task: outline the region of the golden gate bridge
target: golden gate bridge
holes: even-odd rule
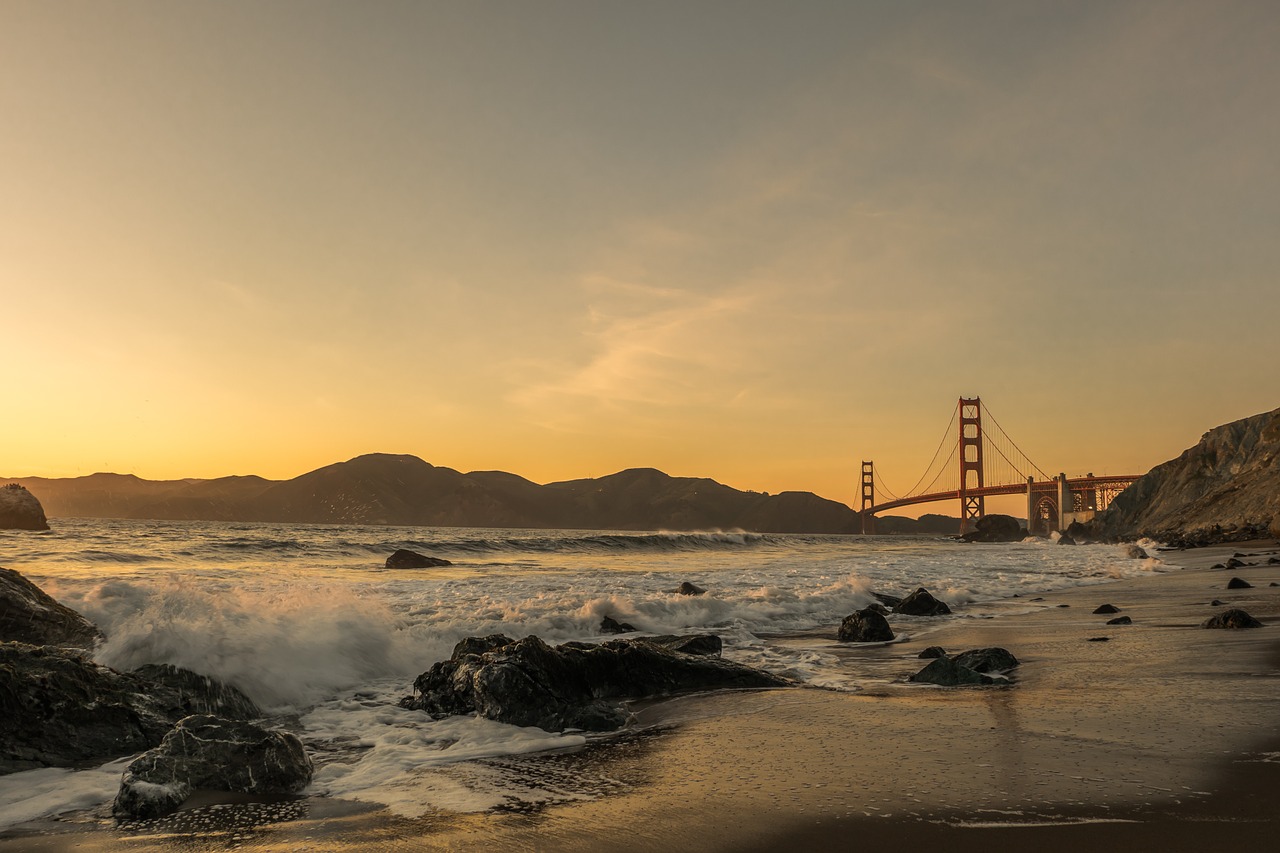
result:
[[[951,500],[959,501],[961,512],[960,533],[966,533],[985,513],[985,497],[1026,494],[1028,532],[1039,533],[1065,529],[1072,521],[1086,521],[1111,504],[1111,500],[1141,475],[1121,475],[1068,477],[1064,474],[1050,477],[1017,446],[978,398],[960,398],[931,462],[917,482],[901,498],[890,491],[878,477],[873,461],[862,461],[860,514],[863,534],[875,533],[875,515],[904,506]],[[890,498],[877,503],[877,489]],[[945,459],[941,453],[949,444],[951,449]],[[984,429],[984,423],[995,429]]]

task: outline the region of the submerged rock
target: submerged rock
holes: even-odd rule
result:
[[[686,581],[681,583],[676,592],[681,595],[694,596],[705,594],[706,590],[696,585]]]
[[[41,531],[50,529],[42,506],[37,498],[23,486],[17,483],[9,483],[0,488],[0,529],[12,529]]]
[[[605,731],[620,728],[628,716],[618,703],[626,699],[723,688],[763,688],[787,686],[792,682],[759,670],[711,656],[685,654],[645,640],[613,640],[597,645],[570,643],[553,648],[534,635],[479,655],[469,655],[437,663],[414,682],[415,695],[401,701],[403,707],[427,712],[434,717],[476,713],[485,718],[521,726],[536,726],[552,732],[570,729]]]
[[[62,605],[18,572],[0,567],[0,641],[15,641],[37,645],[66,646],[85,649],[92,649],[103,637],[99,630],[75,611]]]
[[[445,559],[427,556],[407,549],[398,549],[386,559],[385,568],[396,569],[431,568],[449,566],[453,564]]]
[[[925,589],[921,587],[893,606],[893,612],[897,614],[921,616],[947,615],[951,613],[950,608],[943,602],[937,599]]]
[[[620,634],[638,632],[637,628],[628,623],[618,621],[607,615],[602,620],[600,626],[600,632],[608,634]]]
[[[184,718],[166,734],[158,747],[145,753],[130,764],[123,775],[120,788],[113,805],[113,814],[126,818],[157,818],[175,811],[196,788],[258,794],[290,794],[302,790],[311,780],[313,765],[300,740],[290,733],[264,729],[251,723],[227,720],[211,715],[196,715]]]
[[[1263,627],[1263,623],[1254,618],[1245,611],[1238,608],[1232,608],[1216,615],[1203,622],[1201,627],[1208,629],[1227,629],[1232,630],[1258,628]]]
[[[894,634],[885,617],[873,608],[865,608],[854,613],[844,619],[837,633],[837,640],[841,642],[885,642],[894,640]]]

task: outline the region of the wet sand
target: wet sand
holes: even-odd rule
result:
[[[506,759],[501,767],[590,798],[536,809],[406,820],[359,805],[315,799],[301,802],[279,823],[227,808],[212,831],[193,814],[132,833],[113,829],[102,814],[74,824],[49,822],[0,841],[0,851],[249,850],[621,850],[759,851],[877,846],[893,850],[938,843],[959,851],[1005,846],[1053,851],[1080,848],[1190,850],[1213,844],[1272,844],[1280,834],[1280,591],[1280,565],[1265,565],[1280,547],[1271,540],[1161,555],[1166,562],[1187,567],[1136,579],[1008,600],[979,609],[999,618],[957,617],[911,620],[908,641],[873,647],[832,647],[886,678],[885,685],[853,694],[807,689],[705,695],[667,701],[639,710],[640,720],[658,729],[568,753]],[[1009,688],[945,689],[901,683],[924,664],[915,657],[929,644],[955,651],[993,645],[1006,647],[1022,661]],[[1247,610],[1267,626],[1252,631],[1203,631],[1214,598]],[[1105,602],[1117,606],[1134,624],[1114,627],[1092,609]],[[1239,551],[1260,565],[1227,571],[1207,568]],[[1246,578],[1254,589],[1226,590],[1231,576]]]

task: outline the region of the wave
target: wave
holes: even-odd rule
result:
[[[780,543],[781,537],[741,531],[698,531],[692,532],[617,533],[545,536],[484,536],[405,541],[401,546],[426,552],[501,553],[524,552],[546,553],[679,552],[747,548]],[[376,546],[379,551],[386,546]]]

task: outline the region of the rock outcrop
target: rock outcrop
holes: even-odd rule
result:
[[[10,483],[0,487],[0,529],[13,529],[43,531],[49,528],[43,507],[38,499],[22,485],[15,483]]]
[[[962,535],[961,539],[968,542],[994,543],[1003,542],[1019,542],[1027,535],[1025,530],[1016,519],[1008,515],[996,514],[989,514],[977,520],[975,524],[975,529]]]
[[[94,663],[81,651],[3,641],[0,645],[0,756],[0,774],[43,767],[74,767],[101,762],[156,746],[176,721],[194,710],[260,716],[252,702],[233,688],[174,667],[165,667],[163,672],[122,673]]]
[[[1203,622],[1201,627],[1207,629],[1224,629],[1233,630],[1257,628],[1264,627],[1262,623],[1240,608],[1232,608],[1216,615]]]
[[[1280,535],[1280,409],[1214,428],[1177,458],[1157,466],[1118,495],[1109,508],[1095,519],[1092,526],[1100,538],[1131,539],[1145,536],[1172,543],[1199,544],[1248,538],[1260,535]]]
[[[642,639],[609,641],[603,644],[567,643],[553,648],[534,635],[479,654],[462,654],[437,663],[414,682],[414,695],[401,701],[403,707],[427,712],[434,717],[473,713],[495,721],[556,731],[571,729],[606,731],[621,727],[628,717],[620,704],[621,700],[702,690],[733,688],[763,688],[787,686],[789,681],[765,672],[707,655],[685,654]]]
[[[398,549],[388,557],[385,563],[385,568],[394,569],[406,569],[444,567],[452,565],[451,561],[441,558],[431,557],[406,549]]]
[[[157,818],[173,812],[197,789],[263,794],[290,794],[302,790],[311,780],[313,765],[300,740],[287,732],[267,730],[248,722],[226,720],[209,714],[185,717],[165,735],[160,745],[134,760],[125,771],[113,808],[115,816],[125,818]]]
[[[0,567],[0,641],[14,641],[36,645],[48,645],[90,649],[103,638],[101,632],[77,612],[62,605],[16,571]]]

